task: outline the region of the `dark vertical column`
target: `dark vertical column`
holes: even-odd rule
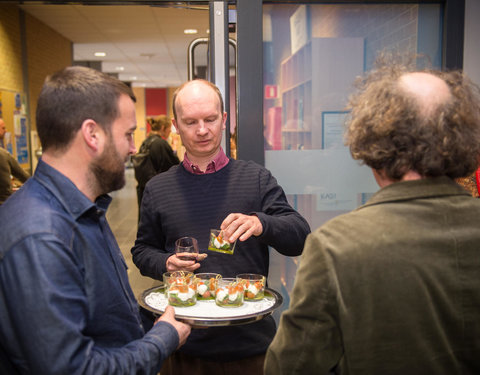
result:
[[[443,34],[444,38],[443,59],[443,67],[447,69],[463,69],[464,32],[465,24],[465,0],[445,0],[444,25]]]
[[[229,45],[228,22],[228,2],[226,1],[211,1],[209,5],[210,15],[210,31],[209,54],[210,80],[216,84],[223,96],[225,109],[228,113],[230,99],[229,90]],[[222,144],[227,155],[230,155],[230,122],[228,117],[226,123],[226,128]]]
[[[263,37],[262,21],[263,17],[262,0],[239,0],[237,4],[237,86],[238,136],[237,159],[252,160],[261,165],[265,164],[264,149],[263,122],[263,46],[262,41]]]

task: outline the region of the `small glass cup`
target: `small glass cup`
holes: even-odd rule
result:
[[[167,282],[169,277],[171,276],[172,272],[164,272],[162,276],[164,288],[164,293],[166,297],[167,295]]]
[[[244,290],[243,285],[238,282],[235,278],[223,278],[218,281],[218,287],[216,291],[216,297],[215,301],[218,306],[223,307],[239,307],[243,305],[244,301]]]
[[[195,274],[196,282],[197,296],[197,300],[211,300],[215,299],[216,291],[218,285],[218,281],[223,277],[217,273],[199,273]]]
[[[266,280],[265,276],[258,274],[254,274],[246,273],[244,274],[240,274],[236,276],[237,281],[243,285],[245,290],[244,295],[246,301],[255,301],[263,299],[264,295]]]
[[[216,229],[211,229],[210,234],[210,238],[208,248],[208,250],[229,254],[233,255],[236,242],[232,243],[229,242],[223,238],[223,231]]]
[[[196,285],[194,281],[194,274],[190,272],[180,271],[173,271],[168,275],[164,274],[166,296],[170,305],[180,307],[186,307],[196,305]]]
[[[199,252],[198,247],[198,243],[196,239],[192,237],[183,237],[178,239],[175,243],[175,253],[178,258],[182,260],[196,260]]]

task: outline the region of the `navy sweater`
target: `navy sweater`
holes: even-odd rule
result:
[[[269,255],[268,246],[272,246],[283,255],[296,256],[301,254],[306,237],[311,230],[305,219],[288,204],[283,190],[268,170],[254,163],[240,160],[231,160],[226,166],[215,173],[200,175],[191,174],[180,165],[156,176],[147,183],[141,207],[141,215],[136,243],[132,250],[133,260],[143,275],[162,280],[162,275],[166,270],[166,260],[174,252],[174,243],[179,237],[190,236],[197,238],[200,251],[209,254],[196,272],[218,272],[224,277],[234,277],[240,273],[257,273],[268,276]],[[274,319],[268,318],[261,321],[243,326],[210,328],[202,330],[194,330],[181,350],[188,354],[216,360],[235,360],[265,352],[275,333]],[[257,237],[252,237],[243,242],[238,241],[233,255],[207,251],[210,229],[219,229],[221,222],[231,213],[257,214],[263,226],[263,234]]]

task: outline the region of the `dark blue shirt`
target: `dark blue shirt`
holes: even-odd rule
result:
[[[225,277],[234,277],[241,273],[254,273],[268,276],[269,258],[269,245],[283,255],[296,256],[302,253],[305,240],[310,231],[308,223],[288,202],[283,190],[268,170],[253,162],[232,159],[222,168],[213,173],[193,174],[188,171],[183,163],[153,177],[147,184],[142,202],[140,223],[136,242],[132,250],[133,260],[143,275],[161,280],[166,268],[166,260],[173,254],[175,240],[184,236],[196,237],[201,253],[209,253],[196,272],[216,272]],[[214,327],[202,330],[193,330],[186,343],[180,350],[186,354],[214,361],[232,361],[265,353],[275,333],[275,325],[271,316],[257,322],[240,326]],[[263,233],[259,236],[253,236],[244,241],[237,241],[233,255],[228,255],[207,250],[211,229],[219,229],[223,220],[231,213],[255,214],[262,223]]]
[[[0,208],[0,221],[2,228],[0,255],[0,342],[9,357],[23,372],[39,374],[154,374],[158,372],[162,361],[178,346],[178,334],[171,324],[159,322],[146,335],[142,326],[137,303],[128,282],[126,265],[104,214],[112,198],[106,195],[99,198],[94,204],[66,177],[45,163],[40,161],[33,177]]]

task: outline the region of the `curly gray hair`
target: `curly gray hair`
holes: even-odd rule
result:
[[[384,171],[386,176],[393,180],[399,180],[409,171],[414,171],[425,177],[447,176],[454,178],[467,176],[478,168],[480,157],[480,101],[479,88],[459,71],[444,72],[428,69],[421,71],[439,78],[448,85],[449,93],[445,98],[433,98],[431,108],[426,110],[418,96],[402,87],[401,80],[406,74],[415,71],[406,66],[380,59],[375,69],[357,82],[358,92],[352,95],[349,102],[351,113],[346,125],[346,142],[354,159],[360,160],[371,168]]]

